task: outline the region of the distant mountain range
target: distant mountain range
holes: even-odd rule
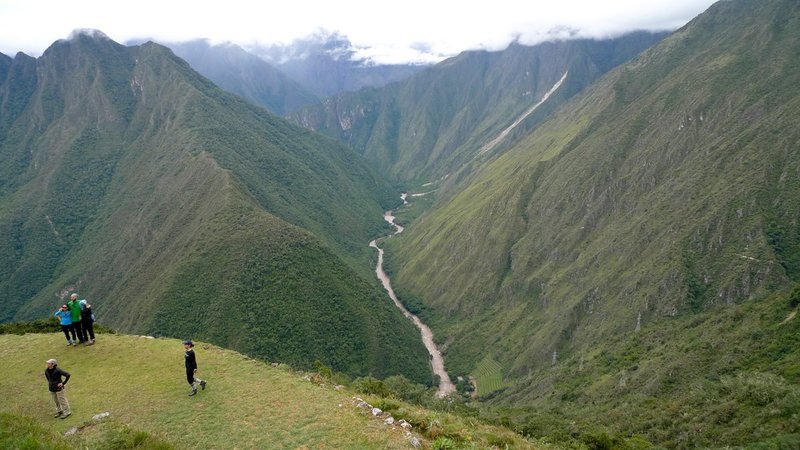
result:
[[[558,106],[612,68],[637,54],[666,35],[640,32],[609,40],[579,40],[545,43],[531,47],[514,44],[501,52],[469,51],[427,69],[414,76],[385,87],[342,93],[293,113],[290,117],[299,124],[342,141],[363,154],[379,170],[401,180],[429,181],[450,174],[508,147],[508,143],[532,128]],[[488,149],[488,144],[519,118],[520,124],[512,130],[510,138]],[[540,108],[525,116],[563,77],[563,83]]]
[[[359,56],[354,46],[348,38],[337,33],[320,32],[313,35],[295,40],[289,44],[279,44],[254,46],[248,50],[274,65],[290,77],[320,98],[325,98],[345,91],[354,91],[370,87],[382,87],[393,82],[405,79],[417,73],[427,66],[416,64],[379,64]]]
[[[197,40],[185,42],[159,42],[174,51],[176,55],[186,60],[193,68],[219,86],[279,115],[285,115],[304,106],[318,103],[322,98],[346,91],[353,91],[366,87],[379,87],[408,77],[422,70],[426,66],[414,65],[394,65],[376,64],[358,58],[349,40],[337,34],[317,34],[285,45],[260,46],[246,49],[234,44],[212,44],[206,40]],[[129,45],[142,44],[138,41],[129,41]]]
[[[313,104],[319,101],[316,95],[266,61],[234,44],[211,45],[207,40],[196,40],[196,41],[162,44],[173,50],[175,54],[185,60],[197,71],[223,89],[241,96],[254,104],[259,105],[278,115],[284,115],[303,106]]]

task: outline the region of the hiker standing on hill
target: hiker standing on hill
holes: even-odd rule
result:
[[[46,360],[46,369],[44,374],[47,381],[51,396],[56,406],[56,413],[53,417],[64,419],[71,415],[71,410],[65,392],[65,386],[71,375],[67,372],[57,367],[57,361],[53,359]]]
[[[95,322],[95,318],[92,310],[92,306],[85,301],[87,300],[81,300],[81,320],[84,338],[88,345],[93,345],[95,342],[95,337],[93,329],[93,323]]]
[[[76,345],[76,337],[74,329],[72,326],[71,312],[69,311],[68,306],[64,304],[55,312],[54,316],[60,320],[60,325],[63,332],[67,340],[67,346]]]
[[[200,387],[204,390],[207,382],[196,377],[197,369],[197,364],[195,354],[193,350],[194,344],[190,339],[183,342],[185,350],[185,363],[187,380],[190,385],[191,389],[189,396],[194,396],[197,392],[196,384],[199,383]]]
[[[70,301],[66,303],[71,313],[72,319],[72,325],[77,336],[79,341],[83,344],[85,344],[85,340],[84,333],[81,322],[81,305],[78,299],[78,295],[74,293],[70,295]]]

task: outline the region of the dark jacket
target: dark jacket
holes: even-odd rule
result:
[[[187,372],[193,371],[197,369],[197,365],[194,351],[192,350],[188,350],[185,354],[185,363]]]
[[[81,310],[81,322],[86,323],[92,323],[95,321],[92,309],[88,307],[85,307],[85,308]]]
[[[45,369],[45,376],[48,382],[49,392],[57,392],[64,388],[58,388],[58,384],[61,383],[65,386],[71,375],[67,372],[55,366],[56,367]],[[64,378],[62,382],[62,377]]]

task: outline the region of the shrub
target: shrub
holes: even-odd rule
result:
[[[323,379],[332,380],[333,372],[331,368],[325,365],[319,360],[315,360],[314,365],[314,369]]]
[[[60,326],[55,319],[39,319],[32,321],[0,324],[0,334],[10,334],[23,335],[29,333],[60,333],[61,329]],[[115,334],[115,331],[101,325],[95,324],[94,329],[95,333],[100,333]]]
[[[382,382],[389,391],[392,397],[415,403],[416,404],[421,404],[431,395],[426,386],[412,382],[402,375],[395,375],[387,378]]]
[[[359,377],[354,380],[352,384],[353,389],[364,394],[373,395],[384,397],[389,397],[390,393],[383,381],[377,379],[372,377]]]
[[[800,285],[798,285],[792,292],[789,296],[788,302],[790,308],[796,308],[799,304],[800,306]]]
[[[438,436],[434,441],[432,445],[432,450],[453,450],[457,448],[456,442],[449,438],[445,436]]]
[[[130,449],[131,450],[137,449],[160,450],[171,450],[175,448],[172,445],[157,438],[144,431],[134,430],[122,425],[115,426],[104,432],[101,438],[101,442],[98,442],[98,448]]]
[[[388,399],[382,398],[375,402],[373,406],[378,408],[385,412],[390,413],[397,410],[400,406],[398,402]]]
[[[753,372],[754,373],[740,373],[735,377],[725,377],[721,380],[724,387],[738,399],[743,402],[759,407],[763,407],[779,399],[784,398],[791,393],[791,388],[783,378],[773,374]]]

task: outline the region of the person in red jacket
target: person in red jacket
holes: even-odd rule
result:
[[[51,396],[56,406],[56,413],[53,417],[64,419],[71,415],[71,409],[65,393],[65,386],[71,375],[67,372],[57,367],[57,362],[54,358],[46,361],[47,367],[44,374],[47,381]]]

